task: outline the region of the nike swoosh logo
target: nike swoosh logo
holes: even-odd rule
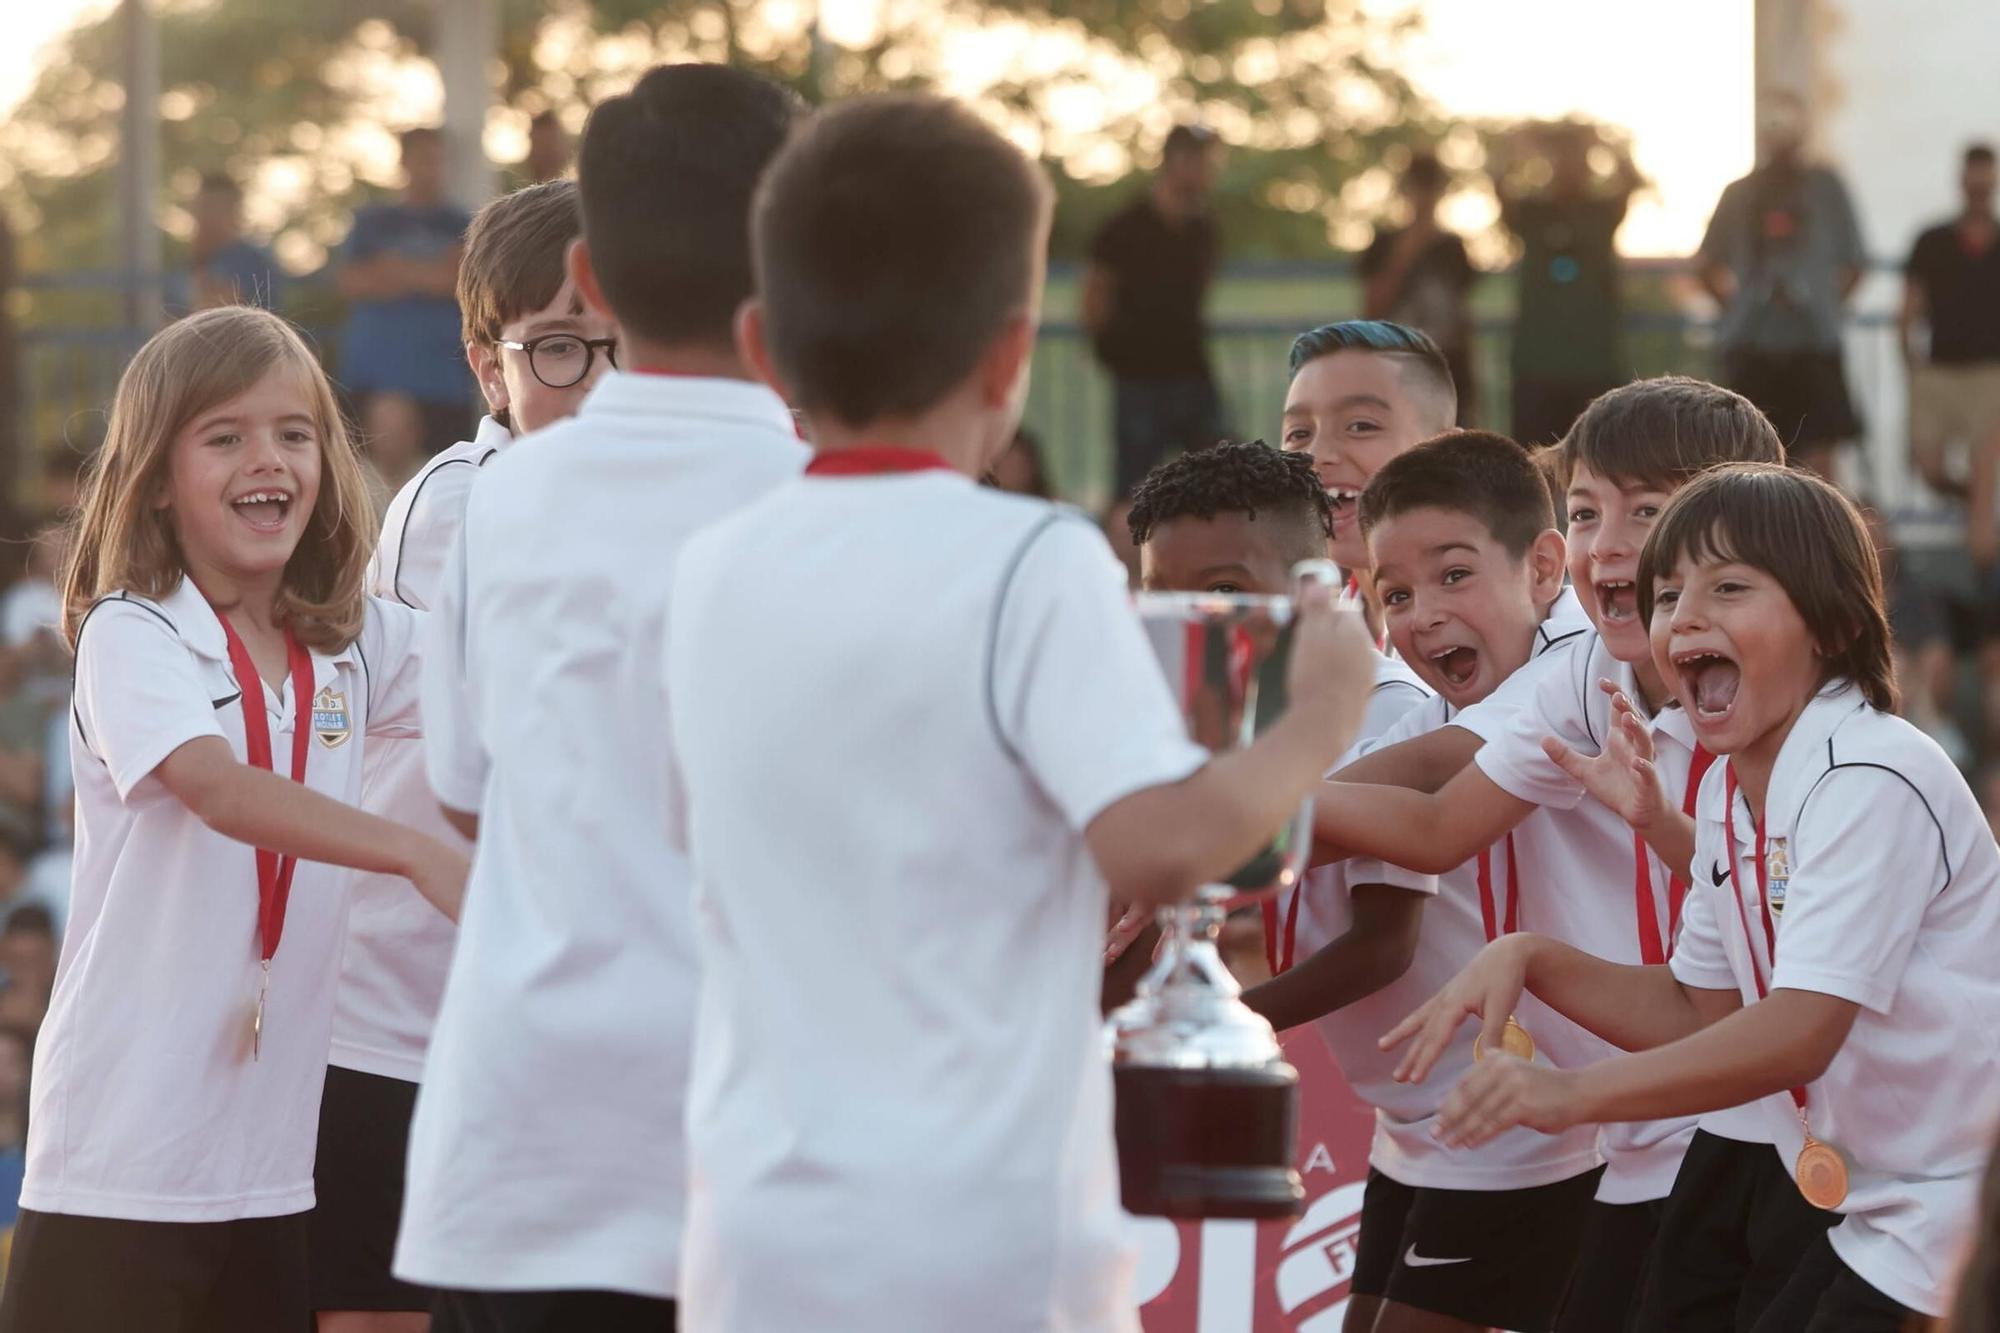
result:
[[[1403,1258],[1405,1266],[1415,1268],[1460,1264],[1472,1261],[1470,1256],[1459,1258],[1433,1258],[1419,1255],[1413,1244],[1406,1252]]]
[[[1713,865],[1711,873],[1713,885],[1719,888],[1724,886],[1728,879],[1728,872],[1722,868],[1721,864],[1718,860]]]

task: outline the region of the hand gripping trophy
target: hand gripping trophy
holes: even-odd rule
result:
[[[1108,1027],[1116,1093],[1116,1126],[1124,1206],[1134,1214],[1182,1217],[1279,1218],[1297,1216],[1304,1194],[1292,1157],[1296,1126],[1297,1072],[1285,1061],[1271,1024],[1245,1006],[1216,944],[1228,911],[1297,885],[1311,845],[1311,804],[1308,798],[1260,854],[1221,883],[1203,886],[1190,901],[1160,909],[1161,947],[1132,1000],[1111,1014]],[[1297,598],[1287,596],[1142,592],[1134,601],[1193,737],[1216,754],[1247,745],[1282,712]],[[1338,582],[1332,563],[1314,560],[1294,570],[1295,589]]]

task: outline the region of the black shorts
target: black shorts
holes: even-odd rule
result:
[[[329,1066],[321,1105],[315,1171],[316,1206],[311,1214],[312,1308],[325,1311],[422,1311],[430,1308],[432,1292],[392,1277],[391,1266],[403,1201],[408,1141],[417,1083]]]
[[[1724,355],[1723,373],[1726,384],[1761,409],[1773,424],[1788,450],[1836,444],[1857,439],[1863,431],[1846,386],[1841,352],[1835,351],[1806,351],[1786,353],[1763,353],[1738,349]]]
[[[1631,1204],[1591,1203],[1583,1242],[1574,1254],[1574,1266],[1555,1326],[1559,1333],[1621,1333],[1636,1326],[1640,1294],[1646,1281],[1655,1235],[1665,1209],[1665,1199]]]
[[[304,1333],[311,1328],[306,1214],[205,1223],[149,1222],[22,1210],[16,1225],[4,1292],[0,1297],[0,1333]]]
[[[1773,1146],[1734,1140],[1697,1130],[1681,1165],[1660,1224],[1638,1325],[1639,1333],[1746,1333],[1778,1296],[1810,1248],[1840,1217],[1807,1204]]]
[[[677,1309],[675,1301],[617,1292],[575,1291],[479,1292],[440,1290],[432,1307],[431,1333],[580,1333],[676,1333]]]
[[[1789,1281],[1754,1326],[1753,1333],[1902,1333],[1906,1328],[1923,1326],[1921,1317],[1874,1288],[1840,1261],[1823,1231],[1808,1249]]]
[[[1490,1327],[1541,1333],[1550,1327],[1603,1168],[1551,1184],[1515,1190],[1477,1191],[1411,1187],[1371,1169],[1366,1186],[1352,1292]]]

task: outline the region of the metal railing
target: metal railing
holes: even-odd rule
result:
[[[89,442],[97,415],[108,407],[118,376],[145,335],[118,322],[118,299],[132,275],[101,271],[29,276],[21,284],[30,308],[20,336],[21,401],[14,406],[28,454]],[[1360,307],[1358,286],[1344,260],[1321,263],[1246,262],[1225,267],[1211,300],[1210,351],[1230,424],[1239,435],[1275,437],[1288,378],[1285,363],[1291,339],[1305,327],[1353,315]],[[1047,468],[1062,495],[1092,507],[1109,498],[1111,389],[1076,318],[1075,270],[1059,264],[1052,272],[1026,420],[1043,443]],[[1884,265],[1864,287],[1849,323],[1847,346],[1850,387],[1868,430],[1851,479],[1895,517],[1907,537],[1925,545],[1950,539],[1949,518],[1912,476],[1906,462],[1905,387],[1893,319],[1894,281]],[[1624,266],[1630,311],[1625,320],[1627,352],[1635,374],[1712,373],[1710,323],[1678,309],[1670,291],[1689,271],[1678,261],[1630,261]],[[1511,274],[1492,274],[1475,289],[1475,355],[1480,420],[1504,430],[1510,418],[1508,391],[1513,285]],[[293,283],[286,309],[324,349],[333,347],[339,305],[324,288]]]

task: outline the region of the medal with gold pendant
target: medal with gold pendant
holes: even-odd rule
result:
[[[261,1038],[264,1025],[265,1006],[270,972],[269,959],[262,961],[258,994],[253,1010],[251,1022],[251,1046],[253,1062],[261,1059]]]
[[[1511,1013],[1503,1028],[1500,1041],[1501,1049],[1507,1054],[1532,1063],[1536,1054],[1536,1046],[1531,1036]],[[1483,1059],[1483,1033],[1475,1038],[1473,1050],[1475,1061]]]
[[[1849,1189],[1849,1172],[1844,1158],[1837,1147],[1814,1138],[1802,1112],[1800,1121],[1805,1128],[1804,1143],[1795,1161],[1795,1179],[1802,1195],[1808,1203],[1824,1211],[1834,1211],[1845,1200]]]

